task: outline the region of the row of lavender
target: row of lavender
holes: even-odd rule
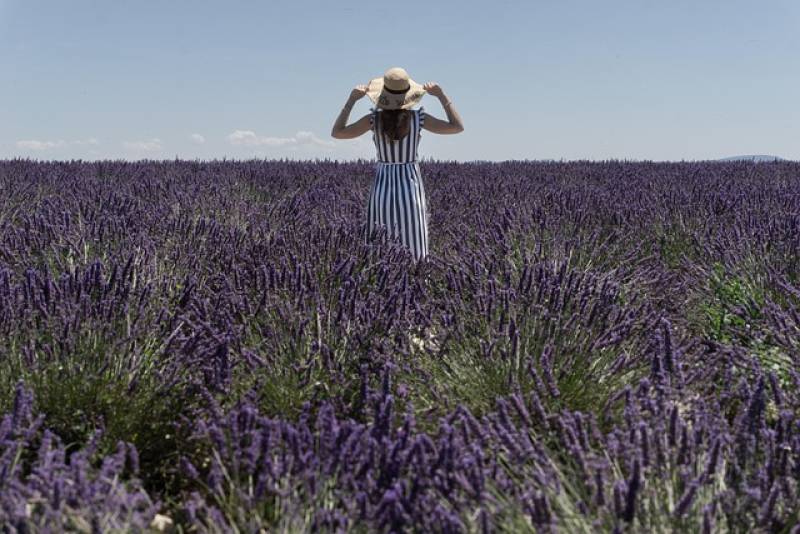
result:
[[[792,163],[424,163],[430,211],[432,257],[421,266],[381,232],[369,246],[362,241],[366,196],[373,171],[372,162],[33,162],[14,159],[0,165],[0,414],[0,522],[17,529],[145,529],[159,512],[191,531],[345,531],[354,530],[471,532],[513,531],[792,530],[800,521],[800,377],[796,370],[800,355],[800,165]]]

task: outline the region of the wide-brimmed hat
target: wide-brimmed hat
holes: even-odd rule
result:
[[[422,85],[412,80],[404,69],[400,67],[394,67],[387,70],[382,77],[375,77],[368,82],[367,95],[380,109],[409,109],[418,103],[426,93]]]

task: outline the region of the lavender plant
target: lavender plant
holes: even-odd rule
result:
[[[145,530],[159,512],[186,532],[291,531],[577,532],[792,531],[798,528],[800,461],[800,269],[800,166],[792,162],[422,162],[430,210],[430,258],[420,264],[381,227],[367,244],[363,239],[367,191],[374,172],[372,161],[0,161],[0,515],[5,530]]]

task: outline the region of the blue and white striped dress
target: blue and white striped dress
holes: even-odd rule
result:
[[[392,140],[383,134],[380,117],[381,109],[371,108],[370,122],[377,151],[377,164],[376,173],[370,191],[367,210],[367,240],[379,223],[385,226],[390,237],[398,237],[403,244],[409,248],[417,261],[428,255],[428,210],[425,190],[417,158],[417,152],[425,117],[423,106],[413,111],[409,134],[399,140]]]

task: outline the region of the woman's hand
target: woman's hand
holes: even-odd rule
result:
[[[444,95],[443,91],[439,85],[435,82],[428,82],[423,85],[424,90],[429,94],[433,95],[431,96],[441,97]]]
[[[366,95],[367,91],[367,85],[363,84],[358,84],[351,92],[350,97],[349,97],[351,101],[356,101],[360,99]]]

